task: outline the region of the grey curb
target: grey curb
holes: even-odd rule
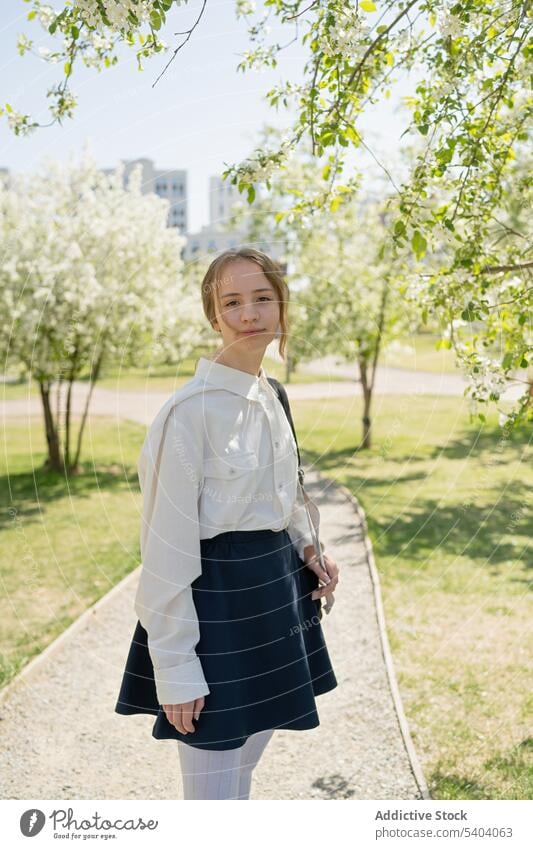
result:
[[[322,475],[314,469],[321,480],[338,488],[352,504],[360,518],[363,534],[367,565],[373,589],[377,621],[382,653],[386,670],[389,687],[403,742],[411,769],[422,799],[432,799],[412,740],[407,719],[404,710],[396,677],[393,660],[387,633],[379,575],[375,562],[372,545],[368,532],[368,528],[365,511],[357,499],[347,487]]]

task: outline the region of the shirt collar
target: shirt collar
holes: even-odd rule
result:
[[[260,400],[260,390],[270,386],[267,380],[267,375],[262,365],[258,376],[211,360],[205,357],[200,357],[196,368],[195,377],[200,377],[208,383],[235,393],[252,400]]]

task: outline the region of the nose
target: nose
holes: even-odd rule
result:
[[[246,322],[251,321],[257,320],[259,313],[256,305],[252,303],[250,304],[244,304],[241,311],[241,320]]]

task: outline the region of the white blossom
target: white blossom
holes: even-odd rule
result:
[[[237,17],[245,17],[253,14],[256,10],[256,4],[251,0],[236,0],[236,11]]]
[[[367,46],[365,41],[370,31],[370,26],[360,18],[355,9],[347,8],[337,13],[334,24],[325,28],[318,37],[319,48],[327,55],[335,55],[340,54],[347,59],[352,60],[360,58]]]
[[[439,14],[438,19],[438,27],[442,38],[450,37],[455,38],[460,37],[463,33],[463,25],[461,19],[446,9]]]
[[[168,204],[154,194],[142,194],[138,172],[124,189],[122,165],[111,175],[104,175],[87,155],[81,161],[62,164],[49,160],[38,173],[14,175],[8,188],[0,186],[0,243],[4,257],[0,266],[0,314],[2,318],[1,353],[11,361],[31,363],[35,376],[56,375],[60,361],[70,357],[74,333],[81,365],[88,363],[103,344],[109,357],[139,356],[143,353],[139,340],[164,332],[168,334],[166,350],[181,353],[184,340],[198,333],[199,315],[195,323],[189,309],[183,318],[181,300],[184,288],[181,278],[183,237],[175,228],[167,226]]]

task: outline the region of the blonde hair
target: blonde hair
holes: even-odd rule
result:
[[[201,284],[202,302],[205,315],[212,327],[216,319],[215,300],[215,291],[220,281],[225,267],[232,261],[236,259],[249,259],[258,265],[275,290],[279,304],[280,316],[279,353],[284,360],[288,336],[289,324],[288,316],[289,288],[284,278],[281,266],[265,253],[253,248],[244,247],[236,249],[229,249],[223,252],[214,259],[209,266]]]

